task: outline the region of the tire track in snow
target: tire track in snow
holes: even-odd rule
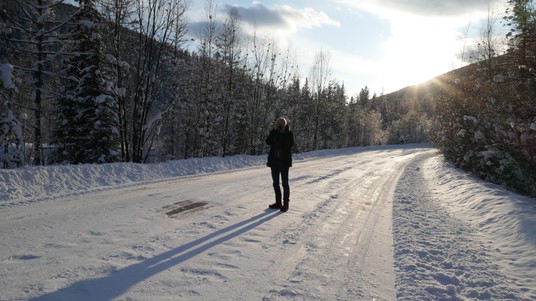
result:
[[[390,257],[390,191],[404,165],[426,150],[422,149],[374,151],[297,163],[291,171],[291,210],[284,214],[273,212],[259,214],[273,199],[268,168],[256,168],[228,173],[150,184],[148,188],[122,189],[80,196],[79,200],[36,203],[32,206],[11,208],[9,212],[40,214],[43,207],[49,213],[56,213],[59,219],[29,218],[17,222],[38,226],[49,225],[42,233],[63,237],[51,237],[52,241],[68,245],[64,250],[40,240],[24,239],[20,258],[36,258],[23,263],[32,268],[46,262],[48,275],[36,276],[20,284],[20,288],[41,287],[41,293],[29,291],[26,296],[37,296],[46,292],[48,297],[83,300],[97,300],[91,296],[117,297],[123,299],[146,299],[150,296],[165,299],[184,298],[188,300],[268,300],[329,300],[370,299],[383,300],[382,278],[392,267],[387,259],[377,258],[381,254]],[[166,217],[163,207],[181,200],[203,201],[212,204],[211,208],[176,219]],[[64,280],[46,279],[49,274],[69,276]],[[23,232],[36,238],[41,234],[29,229]],[[22,228],[13,224],[13,230]],[[87,245],[78,243],[87,239]]]
[[[276,279],[284,279],[273,284],[281,289],[273,289],[262,300],[292,300],[296,299],[315,300],[323,300],[327,296],[339,300],[394,300],[394,274],[392,258],[391,215],[391,202],[397,180],[413,156],[401,157],[392,167],[391,162],[380,164],[376,162],[370,164],[359,155],[350,160],[346,159],[345,168],[333,167],[332,171],[325,176],[307,181],[302,189],[310,191],[314,189],[323,192],[324,198],[312,211],[305,214],[301,223],[285,230],[282,234],[284,241],[292,241],[291,247],[281,251],[289,255],[281,264],[284,268],[278,271]],[[279,235],[274,240],[283,239]]]

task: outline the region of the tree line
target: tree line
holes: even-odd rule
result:
[[[535,9],[533,0],[510,0],[502,23],[509,31],[504,42],[498,39],[490,16],[479,40],[468,53],[472,64],[443,75],[425,84],[378,96],[365,87],[356,95],[348,96],[344,86],[331,75],[328,52],[318,51],[307,78],[302,79],[291,49],[282,49],[272,38],[241,32],[239,12],[231,8],[223,17],[212,0],[205,0],[205,20],[196,26],[195,40],[186,42],[188,2],[183,0],[79,0],[79,6],[65,5],[62,0],[9,0],[0,2],[0,167],[9,168],[31,165],[125,162],[143,163],[195,157],[266,153],[264,139],[274,119],[280,116],[288,117],[296,139],[295,152],[345,147],[430,141],[440,148],[449,161],[488,180],[530,195],[536,195],[536,97]],[[194,50],[186,44],[197,45]]]
[[[319,50],[308,78],[301,79],[292,50],[280,48],[273,39],[257,35],[246,35],[241,30],[239,13],[233,8],[224,16],[216,18],[218,11],[214,2],[207,0],[205,7],[206,19],[197,27],[194,50],[188,50],[186,43],[188,1],[181,0],[80,0],[78,6],[65,5],[63,0],[9,0],[0,2],[0,63],[3,68],[3,86],[0,90],[2,131],[0,135],[0,160],[3,168],[33,165],[120,162],[144,163],[182,158],[242,154],[263,154],[266,150],[264,140],[273,120],[281,115],[287,117],[296,135],[296,152],[330,148],[424,141],[431,113],[426,112],[412,100],[390,101],[384,97],[372,95],[366,86],[359,94],[349,98],[343,85],[331,76],[328,53]]]

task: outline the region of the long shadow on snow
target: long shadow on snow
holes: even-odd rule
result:
[[[89,279],[79,281],[65,288],[29,300],[38,301],[81,300],[110,300],[119,296],[135,285],[151,277],[172,267],[182,263],[216,246],[243,234],[280,215],[279,210],[275,214],[273,210],[267,209],[262,213],[240,222],[219,230],[213,233],[144,261],[113,272],[108,275],[101,278]]]

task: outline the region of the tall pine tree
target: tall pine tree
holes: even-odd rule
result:
[[[103,23],[95,7],[95,0],[80,0],[80,12],[76,18],[76,28],[73,38],[73,55],[69,61],[68,67],[69,77],[74,80],[66,86],[65,95],[58,104],[60,118],[56,135],[60,148],[62,161],[73,163],[102,163],[118,161],[118,133],[117,103],[112,90],[112,83],[107,79],[106,64],[101,43],[101,30]]]
[[[12,97],[15,87],[12,74],[13,68],[10,64],[0,64],[0,168],[22,167],[24,155],[24,144],[21,124],[17,119],[11,109],[11,107],[14,102]]]

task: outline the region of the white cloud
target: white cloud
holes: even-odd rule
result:
[[[420,16],[444,17],[465,15],[479,12],[486,11],[490,2],[489,0],[456,0],[442,1],[420,0],[336,0],[337,3],[350,7],[357,7],[380,15],[396,13],[402,13]]]
[[[317,27],[321,27],[325,25],[332,26],[340,26],[340,23],[329,17],[326,13],[310,8],[297,9],[287,5],[276,5],[268,8],[258,1],[254,1],[250,7],[244,7],[233,5],[227,5],[223,8],[226,11],[234,7],[238,10],[241,21],[248,25],[250,30],[254,29],[261,32],[265,32],[283,34],[289,35],[303,29],[311,29]]]

